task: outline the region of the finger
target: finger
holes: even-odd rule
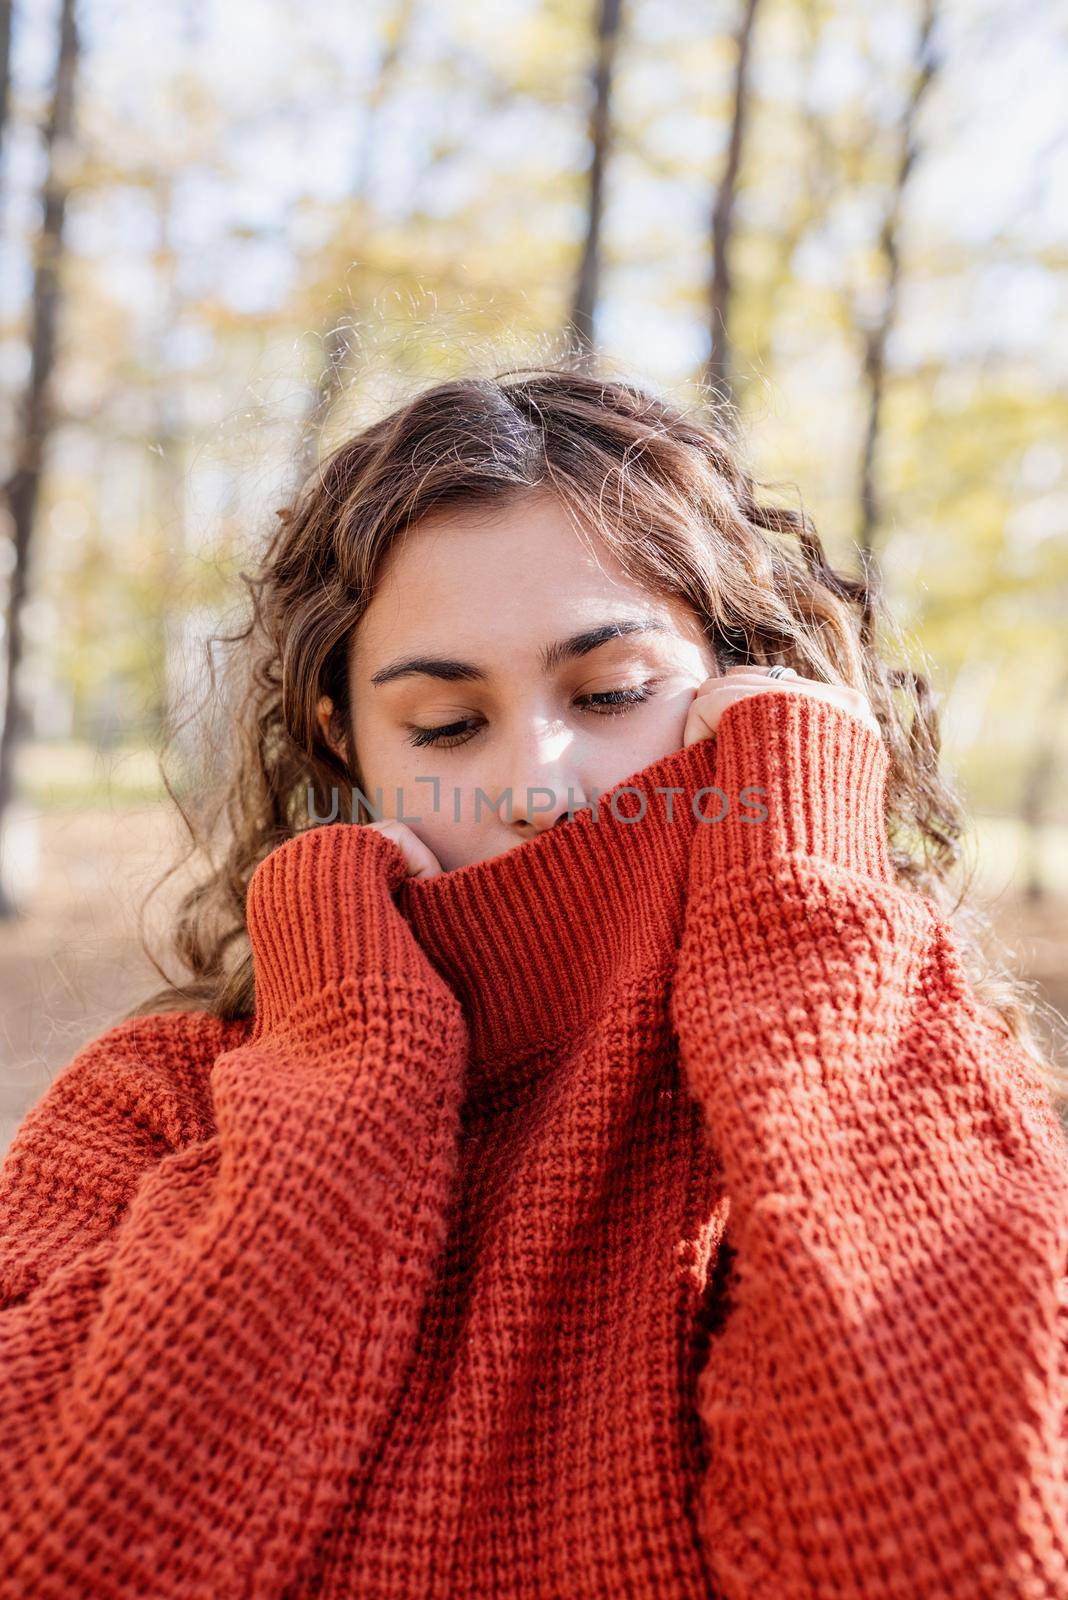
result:
[[[827,700],[856,716],[875,725],[874,718],[866,700],[859,696],[859,692],[843,686],[820,684],[818,693],[808,689],[803,690],[810,698]],[[729,705],[736,699],[747,698],[755,694],[786,691],[797,693],[797,679],[769,679],[763,677],[750,682],[743,682],[733,679],[719,691],[720,697],[726,697]],[[707,699],[718,694],[714,685],[701,699]]]
[[[749,680],[732,679],[728,682],[718,681],[711,684],[701,693],[700,698],[705,699],[710,697],[731,699],[758,693],[770,692],[778,688],[798,692],[800,679],[770,679],[763,676]],[[810,689],[805,689],[800,692],[811,693]]]
[[[857,711],[856,692],[844,686],[820,683],[803,689],[808,698],[830,700],[846,709]],[[735,692],[745,696],[760,693],[789,690],[796,693],[798,680],[777,678],[769,680],[765,677],[751,683],[738,683],[733,680],[729,690],[733,699]]]
[[[732,684],[742,679],[749,679],[753,681],[767,681],[768,675],[773,668],[769,665],[765,666],[731,667],[720,677],[724,679],[728,678]],[[787,667],[785,673],[790,679],[795,680],[801,676],[793,667]],[[780,681],[784,675],[780,672],[773,681]]]

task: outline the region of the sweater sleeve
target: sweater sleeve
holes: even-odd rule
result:
[[[1064,1600],[1068,1595],[1068,1156],[1050,1096],[1020,1049],[967,983],[955,937],[932,900],[894,884],[883,815],[887,749],[857,717],[808,695],[769,693],[731,704],[715,738],[715,783],[727,798],[725,820],[697,826],[672,1009],[682,1065],[721,1161],[729,1201],[727,1311],[699,1376],[697,1401],[707,1455],[697,1511],[709,1572],[725,1600]]]
[[[152,1597],[156,1600],[278,1597],[303,1568],[334,1513],[359,1490],[395,1407],[446,1228],[467,1037],[458,1000],[430,964],[391,896],[407,872],[400,847],[376,830],[337,823],[300,834],[264,859],[249,884],[247,911],[256,985],[256,1022],[210,1068],[212,1128],[184,1147],[165,1151],[143,1110],[131,1117],[129,1068],[120,1066],[123,1025],[78,1056],[17,1131],[0,1176],[0,1592],[1,1600]]]

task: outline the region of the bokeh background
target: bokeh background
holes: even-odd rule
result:
[[[1068,1008],[1068,389],[1068,10],[1044,0],[536,0],[0,0],[0,386],[0,584],[3,642],[0,760],[0,1150],[58,1068],[158,981],[138,939],[141,904],[183,837],[158,770],[162,740],[204,695],[211,638],[244,597],[239,578],[297,481],[341,435],[446,374],[547,360],[568,346],[693,404],[713,396],[738,418],[751,468],[770,491],[811,514],[834,560],[877,575],[942,708],[945,758],[974,819],[967,846],[976,883],[1018,967],[1054,1007]],[[142,927],[153,945],[182,884],[178,875],[152,897]]]

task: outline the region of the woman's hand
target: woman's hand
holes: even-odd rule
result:
[[[722,675],[710,677],[698,686],[684,727],[683,748],[715,734],[721,717],[727,706],[743,698],[760,693],[801,693],[836,704],[862,720],[880,738],[881,730],[866,696],[859,690],[803,678],[792,668],[787,668],[785,677],[768,678],[770,667],[731,667]]]
[[[379,821],[361,825],[381,832],[390,838],[400,847],[408,867],[408,876],[423,879],[441,874],[443,870],[439,861],[422,839],[406,824],[397,819],[385,818]]]

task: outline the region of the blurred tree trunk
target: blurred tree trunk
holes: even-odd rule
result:
[[[36,243],[30,323],[30,369],[19,410],[13,442],[14,468],[3,488],[14,550],[6,612],[6,664],[2,726],[0,730],[0,850],[2,846],[5,817],[14,792],[14,767],[17,741],[21,733],[18,693],[22,650],[22,613],[27,595],[30,551],[47,443],[54,424],[52,381],[56,353],[64,222],[73,152],[75,88],[79,50],[74,0],[62,0],[59,18],[57,62],[44,136],[46,159],[42,190],[42,224]],[[16,913],[0,888],[0,917]]]
[[[599,0],[595,43],[596,57],[593,75],[589,135],[591,153],[587,194],[586,230],[569,319],[571,339],[580,357],[591,358],[594,346],[594,315],[600,292],[601,258],[601,233],[604,205],[605,178],[611,150],[611,110],[615,67],[621,24],[622,0]]]
[[[882,516],[877,487],[877,462],[886,385],[886,347],[897,318],[901,270],[899,234],[908,188],[919,154],[917,131],[921,105],[942,64],[932,42],[940,0],[924,0],[913,64],[912,81],[898,128],[898,151],[893,182],[879,237],[879,252],[884,266],[884,288],[877,314],[867,325],[858,317],[863,339],[863,370],[867,396],[867,419],[861,451],[857,542],[866,595],[862,611],[861,634],[866,643],[872,640],[874,605],[880,592],[881,578],[875,547]]]
[[[10,98],[10,72],[11,46],[13,23],[13,0],[0,0],[0,154],[2,151],[7,129],[8,113]]]
[[[1063,756],[1063,728],[1068,690],[1068,661],[1065,662],[1051,694],[1041,711],[1032,758],[1024,773],[1020,809],[1021,819],[1025,829],[1025,856],[1024,897],[1032,905],[1045,900],[1048,888],[1045,878],[1042,857],[1043,828],[1048,816],[1048,800],[1059,773]]]
[[[756,315],[750,319],[750,363],[756,371],[774,371],[777,314],[795,283],[795,257],[809,232],[824,223],[830,204],[843,180],[825,113],[815,94],[803,93],[799,109],[796,179],[791,209],[776,221],[770,233],[765,232],[762,242],[772,264],[763,282],[747,281],[746,294],[760,294]],[[802,46],[798,56],[798,80],[807,86],[815,82],[817,58],[826,25],[824,0],[797,0],[796,15]]]
[[[390,20],[374,83],[366,101],[365,124],[349,196],[356,215],[363,222],[383,110],[387,104],[408,51],[416,12],[415,0],[399,0]],[[348,317],[329,319],[320,331],[322,361],[320,375],[303,423],[297,473],[298,484],[309,475],[317,462],[322,429],[344,384],[352,353],[350,338],[351,323]]]
[[[742,12],[736,34],[736,62],[732,98],[731,121],[725,167],[716,191],[711,218],[712,266],[709,290],[710,332],[705,377],[707,383],[725,404],[733,400],[729,330],[732,283],[730,260],[739,172],[741,167],[750,97],[749,71],[752,39],[759,0],[742,0]]]
[[[154,377],[152,430],[149,444],[155,524],[155,536],[151,603],[155,609],[157,691],[149,710],[149,737],[171,728],[186,678],[184,666],[185,598],[181,592],[186,540],[185,478],[183,460],[184,429],[181,413],[181,386],[172,373],[167,344],[181,311],[172,234],[174,183],[172,174],[161,173],[152,191],[159,233],[155,267],[161,287],[152,369]]]

